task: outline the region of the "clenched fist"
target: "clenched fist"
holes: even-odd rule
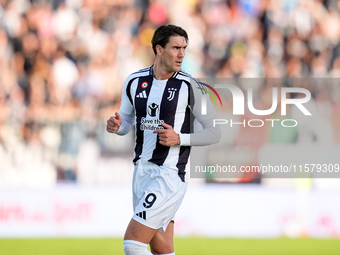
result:
[[[122,123],[122,119],[118,112],[115,112],[115,116],[111,116],[109,120],[107,120],[107,125],[106,129],[108,132],[113,133],[117,132],[120,127]]]

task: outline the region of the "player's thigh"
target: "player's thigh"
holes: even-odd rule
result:
[[[144,243],[149,244],[151,240],[155,235],[158,231],[157,229],[153,229],[146,226],[138,222],[133,219],[131,219],[124,236],[124,240],[131,240],[138,241]]]
[[[155,234],[150,243],[151,252],[154,254],[169,254],[174,252],[173,235],[174,237],[174,223],[172,220],[168,225],[165,232],[164,233],[159,231]]]

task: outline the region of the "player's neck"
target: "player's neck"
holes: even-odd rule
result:
[[[172,76],[174,72],[169,72],[167,71],[163,68],[162,67],[161,63],[160,63],[156,60],[153,67],[153,76],[158,80],[164,80],[168,79]]]

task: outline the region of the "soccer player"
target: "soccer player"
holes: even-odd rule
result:
[[[152,47],[156,57],[153,65],[132,74],[128,77],[123,88],[120,111],[110,118],[107,122],[107,131],[121,135],[127,134],[135,123],[136,143],[134,152],[133,199],[134,214],[127,228],[124,238],[124,250],[126,255],[175,254],[173,242],[174,224],[174,216],[180,205],[186,192],[187,186],[185,169],[189,156],[191,145],[208,145],[219,141],[221,133],[219,128],[213,126],[213,120],[217,115],[209,99],[205,101],[207,114],[201,115],[202,85],[181,69],[182,64],[188,42],[188,36],[185,30],[177,26],[171,25],[163,25],[156,30],[152,39]],[[202,124],[203,129],[193,134],[193,116]],[[147,248],[150,243],[151,253]]]

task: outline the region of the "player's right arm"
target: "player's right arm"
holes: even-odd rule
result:
[[[135,114],[133,105],[131,101],[132,101],[127,95],[127,90],[129,90],[132,88],[128,85],[131,79],[130,75],[125,83],[123,88],[121,102],[121,106],[119,112],[115,112],[115,116],[111,116],[107,122],[107,128],[106,126],[107,131],[111,133],[115,133],[118,135],[124,135],[128,133],[131,129],[134,124],[135,120]]]

